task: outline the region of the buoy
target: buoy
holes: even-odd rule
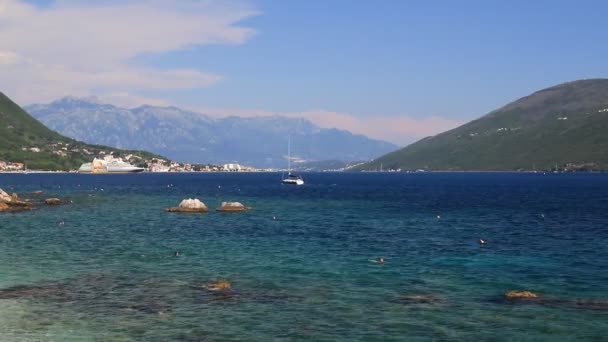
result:
[[[479,239],[479,243],[481,244],[485,244],[485,241],[483,239]]]

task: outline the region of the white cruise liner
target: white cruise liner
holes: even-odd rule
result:
[[[83,173],[132,173],[143,172],[144,168],[134,166],[124,161],[120,158],[114,158],[111,156],[107,156],[103,159],[99,159],[95,158],[93,162],[87,163],[82,164],[78,171],[78,172]]]

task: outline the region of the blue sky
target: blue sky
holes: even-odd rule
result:
[[[406,1],[334,1],[261,1],[253,3],[262,14],[242,22],[258,31],[254,37],[241,46],[206,46],[190,50],[141,58],[142,62],[160,66],[188,65],[205,70],[214,70],[226,76],[225,81],[200,93],[179,95],[180,101],[196,103],[201,96],[207,105],[228,106],[237,103],[243,107],[263,108],[276,111],[295,111],[313,108],[325,108],[357,114],[414,115],[438,114],[454,118],[472,118],[517,97],[546,86],[572,79],[608,76],[606,64],[608,28],[602,27],[608,7],[606,2],[542,1],[470,1],[454,2]]]
[[[213,30],[211,39],[198,39],[195,35],[175,45],[144,46],[104,60],[92,55],[84,56],[64,67],[62,59],[55,63],[59,69],[72,68],[98,74],[106,71],[85,64],[103,63],[125,72],[120,75],[104,76],[102,84],[77,82],[65,87],[65,93],[50,94],[46,97],[22,96],[27,103],[46,100],[55,95],[97,95],[120,104],[146,102],[174,105],[223,114],[255,115],[262,113],[302,114],[323,125],[335,125],[377,137],[382,136],[381,124],[395,126],[385,133],[389,140],[403,144],[425,135],[431,134],[477,117],[510,101],[544,87],[575,79],[608,77],[605,16],[608,11],[608,1],[347,1],[342,0],[308,1],[253,0],[249,1],[223,1],[190,8],[161,1],[161,7],[174,13],[177,20],[164,31],[191,32],[193,27],[180,24],[179,15],[187,11],[189,15],[210,15],[198,21],[222,19],[219,29],[195,28],[201,37]],[[61,10],[64,19],[75,11],[94,20],[95,13],[87,2],[69,1],[35,1],[32,12],[42,18],[51,18]],[[126,2],[104,1],[103,6],[146,17],[148,10],[160,2],[132,1],[133,7],[122,7]],[[112,49],[112,39],[131,34],[129,25],[116,32],[107,21],[108,35],[100,48]],[[187,76],[171,74],[170,86],[147,86],[164,77],[152,73],[183,69],[190,71]],[[147,84],[113,85],[110,80],[137,76],[137,72],[146,72]],[[16,55],[36,54],[35,48],[15,46]],[[81,53],[67,48],[62,57]],[[100,22],[97,35],[107,31]],[[155,39],[140,32],[141,39]],[[143,21],[135,21],[135,25],[151,25]],[[47,19],[57,27],[59,20]],[[219,30],[236,31],[225,35]],[[62,31],[48,40],[58,39]],[[6,0],[19,5],[22,1]]]

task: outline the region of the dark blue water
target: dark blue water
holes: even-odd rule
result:
[[[306,175],[306,186],[299,187],[280,185],[280,174],[174,174],[96,175],[56,174],[0,175],[0,187],[38,202],[49,196],[74,201],[59,207],[38,206],[36,211],[0,215],[0,341],[124,340],[166,341],[171,340],[412,340],[603,340],[608,333],[608,174],[513,174],[499,173],[351,174],[327,173]],[[240,201],[254,210],[238,213],[175,214],[162,211],[188,197],[197,197],[213,209],[222,201]],[[508,290],[529,290],[541,296],[535,301],[505,302],[502,295]],[[231,290],[221,292],[207,291],[203,285],[220,280],[230,280]],[[27,194],[37,189],[45,192],[41,198]],[[383,264],[369,261],[381,256],[387,260]]]

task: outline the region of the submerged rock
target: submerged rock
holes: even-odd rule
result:
[[[55,284],[44,284],[42,285],[18,285],[7,288],[0,289],[0,299],[9,299],[32,298],[46,298],[54,296],[60,296],[62,293],[62,289]]]
[[[399,297],[399,302],[405,304],[437,304],[443,302],[443,298],[437,295],[431,294],[418,294],[414,295],[407,295]]]
[[[138,303],[128,304],[124,305],[124,309],[131,311],[135,311],[146,314],[155,314],[162,315],[168,313],[172,311],[171,305],[165,302],[159,301],[154,301],[149,303]]]
[[[14,213],[26,211],[29,211],[33,209],[29,203],[25,203],[28,205],[20,205],[22,204],[14,205],[9,205],[5,203],[0,203],[0,212],[10,213]]]
[[[231,283],[227,280],[221,280],[216,282],[215,282],[205,285],[204,288],[211,291],[223,291],[231,289]]]
[[[521,290],[512,290],[505,293],[504,295],[504,299],[513,301],[514,300],[529,300],[538,298],[540,296],[537,294],[529,291]]]
[[[608,310],[608,300],[586,299],[579,299],[572,302],[571,306],[578,309],[597,310]]]
[[[16,285],[6,288],[0,288],[0,300],[7,299],[31,299],[42,300],[58,304],[69,303],[73,308],[87,312],[93,312],[107,314],[119,314],[127,312],[136,312],[142,314],[149,314],[160,315],[171,312],[175,304],[175,299],[172,295],[181,291],[183,286],[175,282],[166,282],[154,279],[149,280],[133,279],[129,276],[120,276],[104,274],[90,274],[67,279],[43,281],[31,284]]]
[[[244,206],[242,203],[238,202],[222,202],[220,206],[215,209],[218,211],[233,212],[240,211],[244,211],[252,208]]]
[[[177,207],[166,208],[165,211],[170,212],[189,212],[193,213],[202,212],[207,212],[208,210],[207,206],[202,202],[198,199],[187,199],[183,199]]]
[[[218,302],[231,301],[241,298],[241,294],[233,291],[231,287],[231,283],[227,280],[218,281],[202,285],[202,288],[207,291],[202,293],[201,299],[206,303]]]
[[[49,199],[45,199],[44,203],[47,205],[58,205],[62,204],[62,201],[58,198],[47,198]]]
[[[496,301],[503,304],[532,304],[553,307],[566,308],[584,310],[608,310],[608,300],[602,299],[578,299],[566,298],[546,297],[530,291],[520,290],[513,290],[504,293],[502,297],[494,299]]]

